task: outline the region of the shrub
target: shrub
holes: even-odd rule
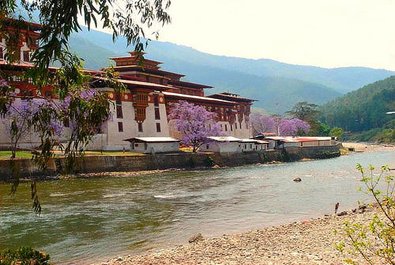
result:
[[[364,192],[368,193],[373,199],[378,210],[369,222],[355,222],[347,221],[342,232],[345,237],[345,239],[337,244],[337,250],[350,254],[354,257],[360,256],[370,264],[395,264],[395,183],[395,176],[390,174],[390,170],[388,166],[382,166],[380,172],[376,173],[375,168],[372,166],[365,168],[358,164],[357,167],[362,176],[361,181],[364,185]],[[357,264],[353,258],[345,260],[347,264]],[[379,187],[383,188],[381,191]]]
[[[16,264],[25,265],[45,265],[50,264],[49,261],[50,257],[49,255],[39,251],[33,249],[29,247],[20,247],[19,249],[15,250],[5,250],[0,252],[0,265],[12,265]]]
[[[207,168],[208,167],[213,167],[215,164],[215,162],[211,156],[207,156],[204,161],[204,162]]]

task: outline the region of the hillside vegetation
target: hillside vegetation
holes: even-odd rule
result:
[[[322,120],[331,126],[341,127],[348,131],[356,133],[358,139],[367,141],[370,140],[380,140],[380,138],[392,138],[395,142],[395,115],[387,115],[386,112],[395,111],[395,75],[386,79],[370,84],[348,94],[322,106]]]

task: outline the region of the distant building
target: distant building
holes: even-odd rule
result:
[[[180,141],[176,139],[169,137],[137,137],[133,138],[124,140],[130,142],[130,150],[137,152],[154,154],[157,153],[178,152],[180,144],[179,143]]]
[[[107,86],[102,71],[87,71],[93,78],[89,86],[107,94],[109,99],[114,103],[111,110],[112,114],[110,119],[104,123],[100,131],[93,139],[92,143],[88,145],[87,149],[96,150],[121,150],[129,147],[129,143],[123,140],[140,137],[178,137],[179,135],[169,124],[168,116],[172,103],[182,100],[205,107],[209,111],[216,113],[218,121],[224,135],[246,138],[251,136],[249,117],[253,100],[241,97],[237,94],[223,93],[205,96],[204,89],[212,88],[209,86],[180,80],[185,76],[180,74],[166,71],[160,69],[160,62],[146,59],[142,53],[131,52],[129,56],[110,58],[116,63],[114,68],[119,74],[119,82],[125,84],[126,92],[116,93],[114,89]],[[6,62],[5,57],[7,50],[5,39],[0,37],[0,71],[6,75],[10,85],[16,88],[16,93],[19,98],[41,96],[56,99],[56,94],[51,86],[44,87],[40,89],[32,85],[32,80],[23,79],[23,73],[33,66],[30,62],[30,55],[37,47],[37,41],[40,35],[41,25],[25,22],[26,27],[20,39],[19,52],[20,61],[11,65]],[[0,120],[0,147],[6,148],[10,141]],[[38,144],[36,137],[31,137],[27,139],[22,139],[21,146],[34,146]],[[14,30],[11,23],[6,32],[12,34]],[[54,67],[49,71],[57,71]]]
[[[252,139],[241,139],[240,142],[240,146],[242,151],[245,152],[249,152],[264,151],[268,149],[269,142],[267,141]]]
[[[204,152],[228,153],[232,153],[241,152],[240,139],[230,136],[212,136],[207,138],[211,141],[199,147],[199,151]]]
[[[266,137],[262,136],[253,137],[256,139],[264,140],[268,141],[268,149],[278,149],[294,147],[316,147],[329,146],[333,146],[337,144],[337,139],[334,137],[310,137],[304,136],[302,137],[283,136],[268,136]]]
[[[252,152],[264,151],[268,149],[269,142],[260,140],[251,139],[245,138],[247,139],[240,139],[235,137],[229,136],[213,136],[207,138],[211,141],[199,147],[199,151],[204,152],[228,153]]]

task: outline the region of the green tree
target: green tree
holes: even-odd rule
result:
[[[344,230],[339,233],[345,238],[336,245],[337,249],[342,252],[356,256],[360,256],[370,264],[395,264],[395,199],[395,176],[391,174],[388,166],[382,166],[380,172],[376,172],[373,166],[365,168],[358,164],[357,168],[361,175],[361,181],[365,187],[364,192],[370,195],[378,209],[378,213],[375,213],[370,221],[366,223],[347,221],[344,226]],[[357,264],[353,258],[345,260],[348,264]],[[379,187],[384,187],[381,191]]]
[[[315,121],[320,113],[318,109],[318,105],[304,101],[296,104],[295,105],[290,111],[286,112],[289,115],[293,117],[310,123],[311,121]]]
[[[327,123],[332,127],[342,127],[345,131],[357,133],[377,128],[382,128],[392,120],[394,119],[393,115],[386,115],[386,112],[393,111],[395,108],[395,76],[370,84],[336,99],[324,105],[320,108],[321,112],[320,119],[321,120]]]
[[[172,1],[168,0],[89,0],[79,1],[75,0],[61,1],[31,0],[2,0],[0,3],[0,17],[12,17],[22,19],[32,18],[37,12],[39,17],[39,22],[42,26],[40,41],[41,45],[33,56],[35,63],[42,70],[46,69],[52,62],[64,58],[64,54],[68,52],[68,41],[72,33],[82,30],[82,26],[91,27],[99,27],[112,31],[114,40],[119,36],[125,36],[128,44],[134,44],[137,50],[142,50],[143,48],[141,37],[145,37],[145,32],[159,24],[163,25],[170,22],[170,17],[167,11]],[[0,28],[10,21],[3,19],[0,22]],[[13,26],[23,26],[25,24],[16,22]],[[5,38],[9,43],[15,35]],[[158,32],[154,30],[154,35],[157,36]],[[23,17],[26,13],[29,17]]]
[[[329,135],[332,136],[337,137],[339,140],[342,139],[344,133],[343,129],[338,127],[335,127],[331,129]]]
[[[319,121],[318,118],[320,112],[318,109],[318,105],[310,103],[309,103],[305,101],[295,104],[295,106],[289,111],[285,113],[295,118],[302,120],[306,122],[310,125],[310,129],[309,133],[310,135],[321,136],[325,136],[329,135],[330,127],[326,124]]]
[[[23,265],[27,264],[46,265],[50,264],[49,259],[50,261],[50,256],[47,254],[38,251],[28,247],[22,247],[16,250],[4,250],[0,251],[0,265],[4,265],[19,264]]]

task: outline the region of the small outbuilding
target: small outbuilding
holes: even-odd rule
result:
[[[259,151],[264,151],[268,150],[269,146],[269,141],[260,140],[256,140],[256,150]]]
[[[248,152],[255,151],[256,144],[256,140],[252,139],[241,139],[240,142],[241,150],[244,152]]]
[[[267,150],[269,142],[267,141],[252,139],[241,139],[240,142],[241,149],[243,152],[262,151]]]
[[[302,147],[312,147],[325,146],[329,146],[336,145],[336,141],[335,138],[329,137],[298,137],[299,142],[300,142]]]
[[[130,142],[131,151],[139,152],[144,153],[152,153],[150,154],[158,153],[175,152],[179,152],[180,141],[174,138],[170,137],[134,137],[136,138],[125,139],[124,141]]]
[[[207,137],[209,141],[205,144],[200,147],[198,151],[203,151],[222,153],[230,153],[241,152],[241,142],[240,144],[241,139],[230,136],[209,136],[211,137]]]

